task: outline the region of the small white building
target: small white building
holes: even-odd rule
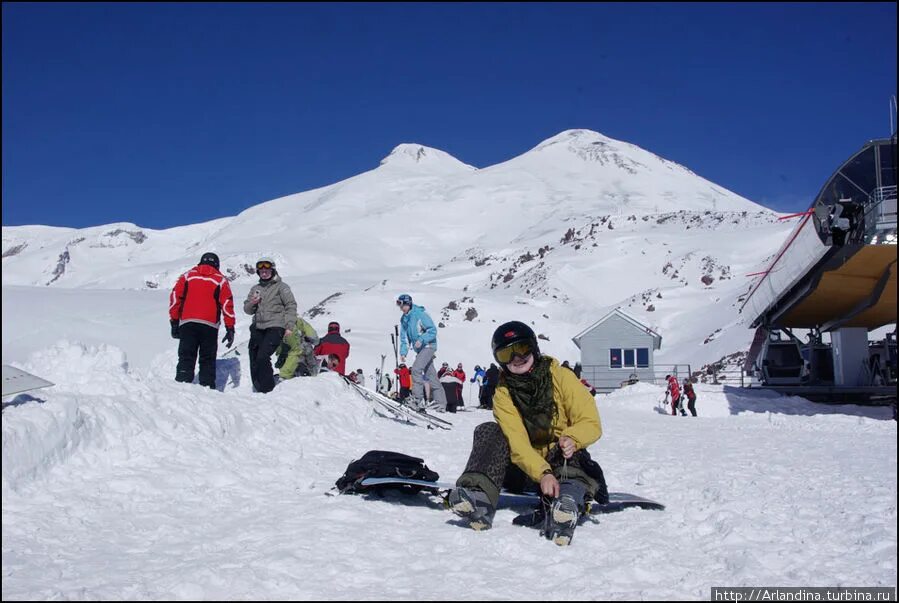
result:
[[[581,351],[582,378],[586,379],[599,393],[607,393],[621,387],[622,383],[634,377],[642,381],[652,382],[654,378],[654,351],[660,349],[662,339],[660,335],[619,309],[615,309],[574,337],[573,341]]]

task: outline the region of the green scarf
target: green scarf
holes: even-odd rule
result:
[[[552,376],[550,370],[552,358],[548,356],[541,356],[536,362],[531,371],[524,375],[516,375],[504,370],[502,375],[504,383],[508,388],[514,405],[519,412],[526,428],[530,440],[533,445],[540,446],[548,444],[553,440],[553,432],[552,427],[558,411],[554,400]]]

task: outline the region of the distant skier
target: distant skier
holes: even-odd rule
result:
[[[399,386],[399,394],[398,399],[403,402],[411,393],[412,384],[411,373],[405,363],[401,363],[394,371],[396,373]]]
[[[459,390],[460,381],[453,371],[447,370],[440,379],[441,386],[443,387],[444,394],[447,400],[446,412],[456,413],[458,406],[460,405]]]
[[[666,400],[670,395],[672,412],[671,411],[672,416],[676,416],[679,408],[682,415],[686,417],[686,414],[682,407],[681,402],[680,388],[676,376],[666,375],[667,386],[666,393]]]
[[[412,393],[409,402],[420,409],[426,408],[427,404],[423,382],[428,381],[431,395],[439,408],[447,408],[447,400],[433,365],[433,361],[437,348],[437,328],[423,306],[414,305],[410,295],[402,294],[397,299],[396,304],[404,314],[401,319],[400,336],[401,342],[400,351],[401,361],[404,362],[410,346],[416,351],[416,358],[411,368],[412,378]]]
[[[355,377],[354,381],[362,387],[366,387],[366,379],[363,372],[363,369],[360,368],[355,371]]]
[[[383,373],[379,370],[376,371],[377,388],[377,392],[385,396],[389,397],[391,394],[392,385],[392,381],[390,377],[387,373]]]
[[[199,264],[179,277],[170,294],[169,316],[172,337],[180,340],[178,348],[178,360],[175,381],[190,383],[194,380],[194,371],[199,355],[199,385],[216,389],[216,378],[217,337],[220,321],[224,321],[226,333],[222,340],[230,349],[234,340],[235,317],[232,293],[229,282],[219,271],[219,258],[215,253],[207,252],[202,255]]]
[[[687,407],[693,417],[697,417],[696,408],[695,410],[696,395],[691,380],[688,378],[683,380],[683,393],[687,398],[688,402]]]
[[[486,370],[480,399],[481,408],[492,410],[494,394],[499,380],[499,370],[495,364],[491,363],[490,367]]]
[[[315,354],[318,356],[326,356],[332,354],[336,354],[340,360],[336,372],[345,375],[346,369],[346,361],[350,352],[350,344],[341,334],[341,327],[338,322],[333,321],[328,324],[328,331],[315,348]]]
[[[260,282],[252,287],[244,304],[244,311],[254,316],[250,329],[249,360],[252,383],[258,393],[268,393],[274,389],[275,383],[271,357],[276,351],[285,337],[290,337],[297,321],[297,303],[289,286],[283,282],[277,272],[274,261],[268,258],[262,258],[256,262],[256,270]]]
[[[464,406],[464,397],[463,392],[466,375],[464,371],[462,363],[458,363],[456,368],[452,372],[455,377],[459,380],[457,387],[457,396],[458,404],[460,407]]]
[[[580,515],[585,511],[585,502],[600,492],[600,497],[607,495],[600,468],[591,460],[586,448],[600,438],[602,431],[596,403],[572,372],[561,368],[557,360],[541,353],[533,330],[523,323],[515,321],[501,325],[492,335],[493,356],[503,369],[494,399],[494,422],[483,423],[475,429],[472,450],[466,467],[448,498],[452,511],[467,520],[474,530],[491,528],[501,487],[521,492],[531,483],[538,483],[540,492],[551,502],[544,519],[543,534],[558,545],[569,545]]]

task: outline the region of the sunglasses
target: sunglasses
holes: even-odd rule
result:
[[[526,357],[533,352],[531,345],[527,342],[522,341],[511,344],[510,345],[496,350],[494,354],[496,360],[502,364],[506,364],[512,361],[515,356]]]
[[[397,299],[396,304],[398,307],[401,307],[405,305],[411,305],[407,302],[404,302],[400,300],[398,300]]]
[[[272,269],[273,267],[272,263],[268,262],[257,262],[256,266],[257,272],[258,270],[267,269]]]

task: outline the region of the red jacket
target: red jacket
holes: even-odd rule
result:
[[[217,328],[222,318],[226,328],[234,328],[235,318],[232,293],[229,282],[217,269],[209,265],[204,264],[196,266],[179,277],[170,295],[170,320],[178,320],[182,323],[193,322],[204,324]]]
[[[687,396],[688,400],[694,400],[696,397],[696,395],[691,382],[686,382],[683,386],[683,390],[685,395]]]
[[[412,385],[411,372],[408,368],[404,367],[400,367],[395,369],[394,371],[398,376],[399,383],[401,388],[411,389]]]
[[[323,337],[320,342],[314,349],[315,356],[327,356],[332,353],[337,355],[339,359],[339,363],[336,370],[341,375],[345,375],[346,360],[350,352],[350,344],[340,334],[340,324],[332,321],[328,326],[328,334]]]
[[[672,400],[677,400],[680,396],[680,389],[679,384],[676,377],[672,377],[669,381],[669,386],[668,390],[671,396]]]
[[[462,398],[462,394],[466,376],[464,370],[457,368],[453,370],[452,374],[461,381],[457,386],[458,394],[460,401]]]
[[[462,390],[466,377],[464,370],[456,368],[454,369],[452,374],[459,379],[462,383],[458,386],[460,391]]]

